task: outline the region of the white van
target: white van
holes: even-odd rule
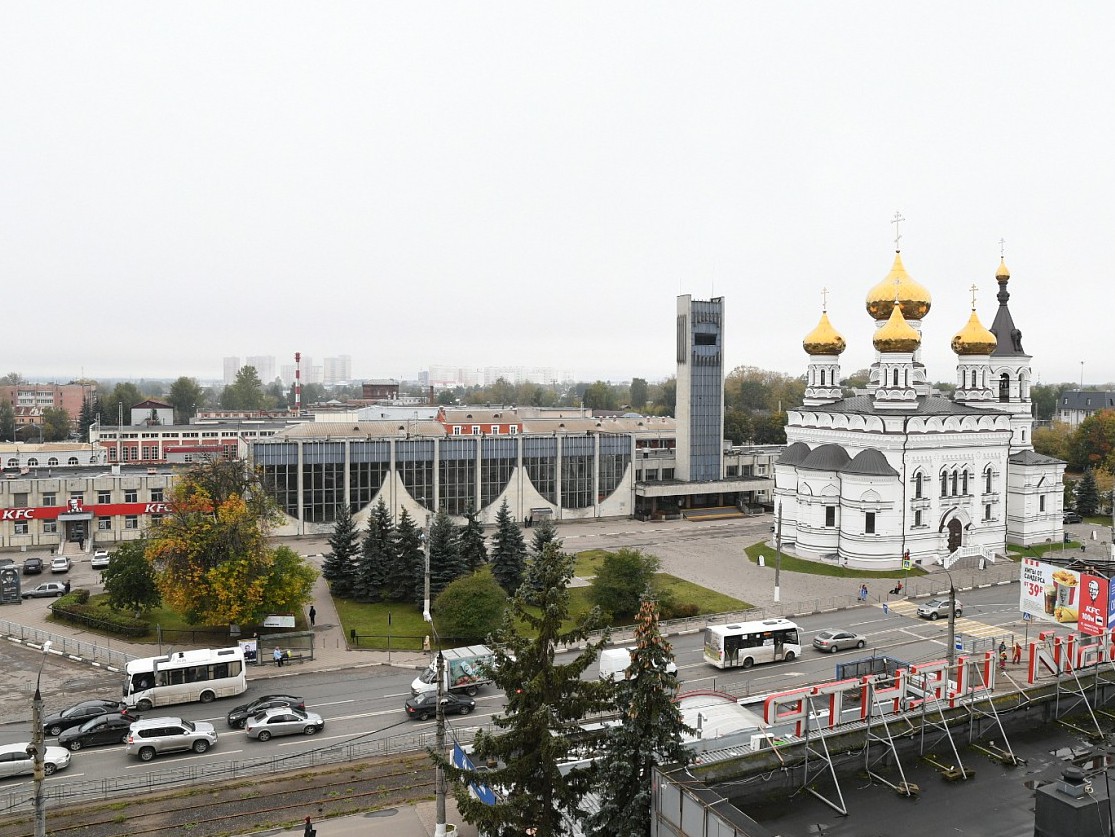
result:
[[[624,678],[626,670],[631,664],[635,647],[621,648],[602,649],[599,660],[599,678],[612,680]],[[678,670],[676,664],[671,660],[667,665],[666,672],[676,676]]]

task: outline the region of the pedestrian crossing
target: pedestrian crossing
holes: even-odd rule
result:
[[[970,618],[959,617],[955,619],[955,634],[971,637],[997,637],[1002,635],[1005,629],[1000,625],[990,625]],[[897,600],[883,603],[887,606],[888,612],[917,619],[917,603],[907,600]],[[941,633],[947,633],[948,627],[948,618],[941,618],[937,620],[921,620],[932,626],[936,626]]]

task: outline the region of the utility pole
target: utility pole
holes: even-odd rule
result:
[[[439,756],[444,756],[446,747],[446,736],[445,715],[443,702],[443,694],[445,673],[443,653],[439,649],[437,660],[437,694],[436,717],[436,746]],[[447,791],[445,774],[439,762],[436,767],[435,784],[436,817],[434,837],[443,837],[447,836],[446,813],[446,801]]]
[[[781,528],[782,524],[781,509],[781,503],[777,505],[776,526],[776,554],[775,575],[773,599],[774,603],[780,603],[780,574],[781,552]]]
[[[34,837],[46,837],[46,815],[43,783],[45,779],[45,733],[43,723],[43,707],[40,688],[42,668],[51,644],[49,640],[42,645],[42,659],[37,676],[33,702],[33,728],[32,732],[33,782],[34,787],[33,798],[34,822],[35,820]]]

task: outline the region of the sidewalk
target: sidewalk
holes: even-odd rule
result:
[[[384,809],[379,811],[342,817],[323,819],[313,818],[312,823],[318,837],[434,837],[436,824],[435,803],[430,801],[407,807]],[[456,825],[455,837],[477,837],[478,832],[475,827],[461,822],[451,794],[446,803],[446,823]],[[240,835],[236,837],[304,837],[304,824],[295,828],[278,831],[272,829]]]

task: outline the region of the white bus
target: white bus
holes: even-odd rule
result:
[[[798,627],[794,622],[782,618],[709,626],[705,629],[704,659],[708,663],[719,668],[749,668],[754,664],[784,660],[791,661],[800,656],[801,650]]]
[[[189,650],[156,657],[136,659],[127,663],[123,693],[126,704],[145,712],[156,706],[190,702],[207,703],[217,698],[241,694],[247,690],[244,654],[240,647],[229,648]]]

